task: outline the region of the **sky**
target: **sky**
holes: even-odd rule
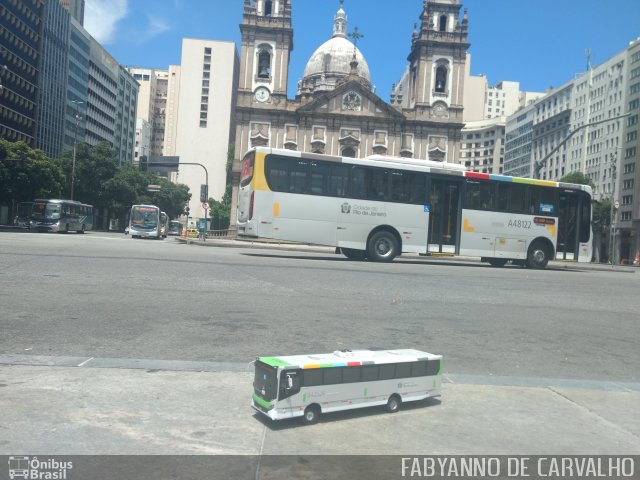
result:
[[[541,92],[562,85],[587,68],[586,49],[591,50],[590,65],[601,64],[640,36],[640,0],[462,0],[463,8],[468,8],[471,74],[486,74],[490,86],[504,80],[520,82],[520,90]],[[240,25],[244,0],[86,0],[85,27],[122,65],[164,69],[180,64],[181,40],[186,37],[235,42],[240,55]],[[369,66],[372,82],[382,100],[389,101],[392,84],[399,80],[406,66],[414,23],[419,23],[423,0],[345,0],[344,7],[348,17],[348,32],[356,27],[365,36],[357,42]],[[306,63],[317,48],[331,37],[334,16],[339,7],[339,0],[292,0],[294,49],[291,53],[288,97],[294,97]]]

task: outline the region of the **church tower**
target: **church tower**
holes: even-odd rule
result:
[[[253,103],[263,104],[275,100],[286,101],[290,54],[293,49],[293,35],[291,13],[291,0],[244,0],[244,9],[243,20],[240,26],[242,38],[242,49],[240,61],[239,92],[238,104],[248,106]]]
[[[405,108],[416,109],[428,116],[446,117],[461,123],[462,119],[464,68],[469,45],[467,41],[468,23],[466,10],[460,20],[461,0],[424,0],[419,29],[415,26],[412,38],[411,50],[408,57],[409,65],[402,82],[394,89],[392,103],[395,100]]]

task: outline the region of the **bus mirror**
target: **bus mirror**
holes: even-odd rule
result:
[[[287,390],[289,390],[293,388],[293,380],[291,376],[289,375],[287,375]]]

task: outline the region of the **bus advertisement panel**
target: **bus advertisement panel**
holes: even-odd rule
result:
[[[79,233],[85,233],[85,231],[93,229],[93,207],[87,204],[83,204],[77,201],[52,199],[36,199],[33,203],[29,228],[38,231],[65,232],[75,231]]]
[[[132,238],[151,238],[162,239],[162,230],[161,211],[156,205],[133,205],[131,209],[130,216],[129,232]]]
[[[469,172],[463,166],[425,160],[398,158],[376,155],[360,159],[338,157],[259,147],[248,152],[242,160],[238,199],[237,226],[239,235],[271,238],[338,247],[349,259],[387,262],[404,253],[461,255],[478,257],[494,266],[503,266],[509,261],[535,268],[544,268],[551,259],[590,262],[592,252],[591,213],[591,190],[589,186]]]

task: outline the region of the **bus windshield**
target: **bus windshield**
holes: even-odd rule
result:
[[[148,228],[152,229],[157,227],[158,223],[158,216],[157,209],[150,207],[133,207],[131,214],[131,223],[137,227]]]
[[[265,400],[270,401],[276,399],[277,395],[277,369],[256,360],[255,365],[254,393]]]
[[[32,218],[40,220],[55,220],[60,219],[61,209],[61,205],[52,203],[40,202],[36,202],[33,206],[32,214]]]

